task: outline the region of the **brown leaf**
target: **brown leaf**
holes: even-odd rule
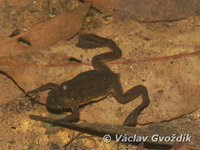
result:
[[[5,38],[5,39],[0,41],[0,57],[3,56],[15,55],[17,54],[31,50],[31,48],[29,47],[24,46],[18,43],[16,39],[12,38]]]
[[[21,87],[26,91],[29,91],[38,87],[45,84],[52,82],[58,84],[67,80],[78,74],[83,67],[81,67],[80,63],[73,62],[69,62],[70,58],[66,53],[60,51],[56,53],[50,50],[40,49],[36,50],[12,56],[8,56],[0,57],[0,70],[3,71],[13,78],[18,84]],[[23,96],[22,92],[18,89],[14,83],[0,73],[0,85],[1,89],[0,94],[0,105],[13,101],[19,96]],[[64,50],[71,48],[74,52],[74,47],[68,45],[67,49],[65,46]],[[79,50],[75,49],[78,54],[84,50]],[[42,102],[46,98],[41,98]],[[56,51],[61,47],[56,48]],[[76,65],[79,64],[79,66]],[[69,50],[68,51],[70,54]]]
[[[189,0],[180,0],[176,1],[172,0],[165,1],[161,0],[122,0],[124,1],[116,0],[117,1],[109,0],[84,0],[87,2],[92,2],[94,7],[95,7],[101,11],[108,14],[112,14],[122,19],[130,19],[137,20],[141,22],[145,22],[166,21],[171,21],[178,20],[189,17],[190,16],[198,16],[200,11],[200,4],[198,0],[193,0],[187,1]]]
[[[70,38],[78,32],[81,28],[83,20],[90,6],[91,5],[87,3],[82,5],[78,8],[74,10],[65,12],[45,22],[37,24],[30,29],[30,30],[19,35],[13,38],[7,38],[0,41],[0,56],[16,55],[22,52],[30,51],[31,49],[40,48],[46,48],[52,45],[61,40],[65,40]],[[18,40],[22,39],[26,40],[29,43],[31,44],[31,48],[20,44]]]
[[[32,27],[32,28],[30,31],[26,32],[22,35],[19,35],[18,38],[24,37],[26,39],[30,42],[33,48],[44,48],[49,47],[49,46],[54,44],[58,41],[68,39],[75,35],[81,28],[83,20],[90,6],[90,4],[89,3],[85,3],[78,8],[74,10],[63,13],[51,19],[46,22],[38,24]]]
[[[117,0],[84,0],[85,2],[89,2],[93,4],[94,7],[103,12],[108,14],[112,14],[116,11],[115,10],[118,6],[119,1]]]
[[[50,54],[40,50],[32,52],[26,53],[25,53],[11,57],[10,56],[6,57],[1,57],[0,62],[0,68],[10,76],[26,91],[28,91],[42,85],[43,84],[48,83],[52,81],[56,82],[60,82],[55,77],[60,75],[61,74],[64,76],[68,71],[63,67],[58,67],[48,66],[48,65],[52,60],[52,58],[58,63],[67,58],[67,56],[66,55],[56,54]],[[0,77],[7,81],[3,82],[5,83],[1,82],[2,89],[1,94],[0,104],[4,104],[11,101],[15,100],[15,98],[19,96],[19,92],[21,92],[10,80],[2,76]]]

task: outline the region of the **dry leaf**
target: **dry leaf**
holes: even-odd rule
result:
[[[45,22],[37,24],[34,26],[29,30],[15,37],[11,38],[2,39],[0,42],[0,56],[4,56],[15,55],[24,52],[39,48],[46,48],[52,45],[61,40],[66,40],[70,38],[76,34],[81,28],[83,20],[91,4],[85,3],[78,8],[74,10],[65,12]],[[28,42],[31,46],[25,46],[20,43],[20,40],[24,40]]]
[[[122,19],[130,19],[137,20],[141,22],[145,22],[166,21],[173,21],[182,19],[186,18],[190,16],[198,16],[200,11],[200,2],[197,0],[189,0],[191,1],[185,0],[181,0],[177,1],[171,0],[166,1],[160,0],[124,0],[122,1],[118,0],[112,1],[114,0],[84,0],[87,2],[92,2],[94,7],[107,14],[113,14],[113,15]]]
[[[74,10],[63,13],[51,19],[46,22],[38,24],[32,27],[30,31],[26,32],[22,35],[17,36],[17,38],[24,38],[28,40],[31,44],[33,48],[45,48],[50,46],[56,43],[57,41],[64,40],[71,38],[73,36],[81,29],[82,25],[83,19],[87,13],[88,9],[89,9],[90,5],[89,3],[85,3],[78,8]]]

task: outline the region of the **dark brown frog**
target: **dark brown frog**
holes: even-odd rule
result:
[[[105,98],[108,94],[112,94],[117,101],[122,104],[125,104],[135,99],[141,95],[143,100],[141,104],[137,108],[133,110],[125,120],[124,125],[133,126],[137,123],[137,119],[140,112],[149,105],[150,101],[149,100],[148,92],[145,86],[141,85],[136,86],[124,93],[122,86],[119,79],[119,75],[115,73],[106,66],[104,62],[112,61],[120,58],[122,54],[121,50],[115,43],[115,42],[109,39],[103,38],[93,34],[79,34],[79,41],[76,46],[85,49],[92,49],[102,47],[109,47],[111,50],[111,52],[104,53],[93,57],[92,62],[94,69],[86,72],[81,73],[75,77],[71,80],[64,82],[59,85],[54,83],[50,83],[40,87],[27,93],[28,94],[35,94],[47,90],[51,90],[48,94],[46,105],[47,108],[53,110],[58,110],[63,111],[67,108],[71,108],[72,114],[61,120],[63,121],[74,122],[79,120],[80,113],[79,112],[79,106],[90,102],[99,100]]]

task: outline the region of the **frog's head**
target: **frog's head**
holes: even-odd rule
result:
[[[62,95],[60,93],[58,89],[53,89],[48,93],[47,102],[46,100],[46,105],[47,109],[55,111],[63,111],[64,107],[64,99]]]

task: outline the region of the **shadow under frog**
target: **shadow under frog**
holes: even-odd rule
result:
[[[92,62],[94,69],[89,71],[78,74],[77,76],[70,80],[62,83],[60,85],[53,83],[49,83],[31,91],[27,92],[27,94],[38,94],[38,93],[46,90],[50,90],[47,97],[46,105],[47,109],[58,111],[63,111],[69,108],[72,110],[72,114],[67,116],[63,119],[60,119],[56,121],[78,122],[80,117],[79,106],[82,105],[105,98],[107,95],[112,94],[117,101],[122,104],[125,104],[135,99],[139,96],[142,96],[142,103],[132,111],[124,121],[124,125],[128,126],[132,126],[136,125],[138,116],[141,111],[148,106],[150,102],[147,89],[144,85],[138,85],[132,88],[124,93],[122,86],[119,79],[119,75],[110,70],[106,64],[105,66],[105,62],[112,61],[120,58],[122,54],[121,49],[116,45],[114,41],[92,34],[79,34],[79,40],[76,46],[85,49],[93,49],[103,47],[108,47],[112,50],[110,52],[104,53],[93,57]]]

